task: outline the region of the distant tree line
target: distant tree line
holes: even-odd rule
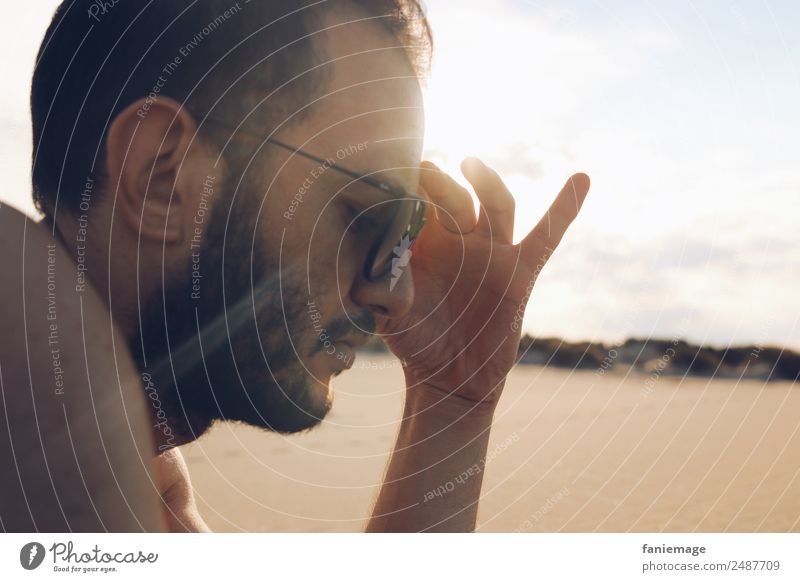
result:
[[[575,369],[596,369],[602,371],[633,369],[647,373],[657,370],[666,375],[710,376],[732,378],[750,378],[768,380],[797,380],[800,375],[800,354],[774,346],[735,346],[724,348],[696,345],[681,339],[670,340],[649,338],[630,338],[619,344],[584,342],[571,343],[557,338],[536,338],[526,335],[520,340],[519,363],[545,365]]]
[[[613,344],[589,342],[568,342],[559,338],[541,338],[525,335],[520,339],[518,363],[582,370],[595,370],[601,374],[632,370],[649,374],[656,370],[663,375],[718,377],[797,381],[800,377],[800,354],[780,347],[751,345],[747,346],[718,347],[695,345],[681,339],[630,338],[621,343]],[[376,335],[361,349],[372,352],[388,352],[387,348]]]

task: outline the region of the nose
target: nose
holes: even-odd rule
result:
[[[411,265],[407,264],[403,267],[396,268],[393,272],[377,281],[369,281],[362,274],[355,280],[351,289],[351,299],[359,307],[370,310],[374,314],[389,318],[396,318],[405,315],[412,307],[414,299],[414,285]]]

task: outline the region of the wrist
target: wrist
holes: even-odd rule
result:
[[[457,392],[447,391],[435,385],[425,384],[409,384],[406,393],[404,413],[404,419],[420,417],[429,420],[434,418],[440,422],[462,425],[467,424],[482,428],[491,426],[497,402],[493,399],[476,400],[462,396]]]

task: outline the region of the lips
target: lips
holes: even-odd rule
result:
[[[362,345],[369,339],[365,336],[360,336],[351,336],[346,339],[336,340],[332,345],[336,347],[333,352],[327,352],[330,359],[337,370],[343,371],[349,369],[353,366],[355,357],[355,348]],[[334,372],[335,376],[340,372]]]
[[[352,367],[355,356],[355,349],[367,343],[370,339],[368,334],[362,333],[358,333],[341,339],[336,341],[337,350],[343,357],[343,364],[345,364],[347,369]]]
[[[364,345],[368,340],[368,336],[364,335],[357,335],[359,336],[354,336],[346,340],[338,340],[338,344],[350,347],[352,349]]]

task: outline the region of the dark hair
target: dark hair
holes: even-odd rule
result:
[[[168,96],[203,112],[225,95],[214,110],[225,112],[236,106],[240,112],[279,87],[269,105],[290,103],[288,97],[307,93],[306,104],[322,82],[320,74],[309,70],[321,61],[319,44],[312,41],[320,11],[342,3],[333,1],[247,0],[65,0],[57,9],[40,47],[32,81],[31,110],[33,133],[32,185],[34,202],[40,211],[51,216],[57,206],[76,215],[88,180],[101,178],[105,134],[116,114],[140,98]],[[419,73],[427,64],[432,44],[430,30],[419,0],[350,0],[351,4],[374,16],[409,48],[409,57]]]

